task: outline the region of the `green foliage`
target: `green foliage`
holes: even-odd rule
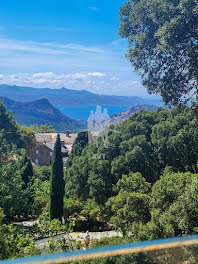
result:
[[[44,166],[40,167],[35,165],[34,167],[34,171],[35,171],[37,177],[42,181],[49,181],[51,173],[51,166]]]
[[[63,232],[69,232],[68,226],[62,225],[60,221],[63,215],[68,222],[71,216],[78,217],[83,216],[87,219],[86,224],[92,224],[98,221],[112,223],[114,228],[120,228],[122,232],[132,236],[132,240],[142,240],[196,233],[198,229],[197,192],[198,174],[198,139],[197,120],[194,110],[188,107],[174,109],[170,110],[159,108],[156,112],[140,111],[118,126],[113,128],[119,132],[111,132],[108,138],[108,148],[105,148],[101,140],[98,148],[93,144],[87,144],[87,135],[84,131],[77,139],[65,173],[66,193],[64,198],[63,166],[60,139],[58,135],[53,158],[52,168],[32,166],[21,148],[28,142],[32,142],[29,131],[19,127],[2,106],[2,112],[6,121],[13,125],[9,137],[4,127],[0,131],[1,144],[0,149],[1,153],[0,174],[0,206],[4,211],[7,220],[18,217],[38,216],[42,214],[43,219],[40,223],[29,230],[33,237],[51,236]],[[34,245],[25,234],[16,232],[14,227],[4,224],[5,220],[2,211],[0,211],[0,235],[4,229],[14,246],[11,248],[3,233],[1,242],[3,257],[14,257],[34,252]],[[92,261],[89,263],[152,263],[143,255],[132,255]],[[69,250],[67,241],[62,240],[55,243],[51,241],[48,248],[51,253],[57,250]],[[15,142],[13,135],[18,136],[19,143]],[[13,235],[13,231],[17,234],[17,238]],[[111,240],[103,243],[110,244]],[[46,220],[50,214],[50,221]],[[26,248],[29,242],[30,248]],[[21,245],[21,251],[17,248]]]
[[[197,52],[198,48],[197,41],[197,29],[198,9],[196,1],[188,0],[142,0],[138,1],[134,0],[128,0],[120,9],[120,36],[128,39],[129,47],[127,56],[136,72],[140,74],[142,78],[143,85],[145,85],[149,93],[157,93],[161,95],[166,104],[170,103],[175,105],[184,100],[191,97],[193,91],[197,96],[197,86],[198,74],[197,65],[198,61]]]
[[[37,216],[41,213],[49,199],[49,182],[41,180],[33,169],[31,163],[27,158],[23,151],[20,156],[18,155],[16,161],[12,161],[7,164],[0,166],[0,179],[1,183],[0,188],[0,206],[3,208],[7,218],[16,218],[33,216]]]
[[[105,201],[113,194],[112,191],[112,186],[113,180],[111,176],[110,169],[110,162],[106,160],[96,160],[92,162],[92,167],[90,171],[89,176],[88,183],[90,187],[90,196],[94,198],[95,201],[99,204],[104,204]]]
[[[76,138],[72,148],[72,150],[68,160],[68,164],[70,164],[71,166],[72,158],[73,158],[77,156],[80,156],[83,150],[88,143],[88,132],[84,131],[80,132],[79,131],[77,138]]]
[[[32,208],[31,213],[32,215],[37,216],[38,216],[47,211],[46,213],[50,213],[48,212],[49,210],[48,206],[50,191],[50,186],[49,181],[42,181],[38,178],[36,178],[32,187],[34,191],[34,198],[33,203],[31,207]]]
[[[27,157],[25,154],[18,160],[17,164],[18,166],[18,168],[21,172],[21,176],[24,183],[24,184],[23,188],[27,188],[28,183],[32,180],[33,176],[33,168],[31,162]]]
[[[151,220],[145,224],[141,223],[142,224],[134,223],[131,227],[131,231],[135,239],[140,240],[153,239],[161,237],[166,237],[183,235],[192,234],[196,233],[198,229],[198,223],[197,219],[198,213],[196,204],[198,200],[197,194],[197,190],[198,174],[186,173],[172,173],[168,172],[170,173],[165,174],[153,185],[152,190],[150,194],[150,204],[149,209],[151,216]]]
[[[69,243],[67,238],[61,238],[57,240],[52,239],[48,240],[47,246],[45,246],[45,249],[48,254],[59,252],[63,252],[75,250],[80,249],[80,247],[78,248],[72,246],[72,242]]]
[[[122,179],[119,180],[117,184],[117,188],[119,191],[123,189],[124,190],[130,192],[137,192],[145,194],[147,194],[149,193],[151,188],[151,184],[147,182],[146,182],[145,178],[142,177],[140,173],[131,173],[127,176],[128,175],[124,175],[123,174]]]
[[[0,129],[3,133],[4,131],[4,139],[8,142],[14,144],[18,146],[22,146],[23,144],[22,138],[21,137],[19,133],[19,128],[11,113],[7,111],[3,103],[0,100]]]
[[[46,125],[48,124],[42,125],[41,124],[39,128],[39,126],[35,124],[36,125],[32,125],[28,128],[31,130],[35,133],[54,133],[56,132],[53,126],[51,125]]]
[[[89,188],[88,181],[89,171],[91,167],[91,158],[86,155],[82,157],[77,157],[72,160],[72,165],[71,167],[67,167],[65,176],[66,188],[66,196],[75,199],[83,200],[84,201],[88,199],[89,195]]]
[[[61,148],[60,136],[58,133],[54,149],[52,163],[52,169],[50,181],[50,220],[57,219],[61,221],[63,214],[63,200],[65,183],[63,177],[63,164]]]
[[[40,207],[42,203],[38,204],[36,201],[36,197],[35,190],[36,184],[34,187],[35,174],[32,165],[30,161],[26,156],[26,152],[23,148],[31,147],[34,143],[34,138],[32,133],[30,129],[24,127],[20,127],[15,121],[12,116],[10,112],[6,111],[5,107],[0,101],[0,183],[0,207],[2,207],[7,218],[9,219],[19,217],[27,217],[31,215],[35,214],[41,211]],[[38,208],[35,208],[37,203]]]
[[[179,196],[182,195],[187,185],[191,183],[193,179],[198,177],[198,174],[193,174],[189,172],[185,172],[187,173],[169,173],[165,175],[164,175],[153,185],[152,190],[152,194],[151,205],[153,208],[160,209],[162,212],[166,211],[173,202],[176,201]]]
[[[2,210],[0,208],[0,259],[14,258],[19,257],[34,255],[39,253],[37,249],[36,249],[33,241],[29,236],[19,232],[16,229],[13,225],[7,225],[3,223],[4,215]]]
[[[108,138],[109,143],[106,149],[101,140],[98,150],[94,144],[89,144],[83,148],[80,156],[70,156],[71,162],[68,164],[65,175],[66,183],[66,192],[68,197],[85,201],[89,198],[94,199],[97,203],[103,205],[112,196],[116,195],[117,191],[115,187],[116,183],[121,179],[123,175],[128,175],[132,173],[140,172],[147,182],[154,184],[158,180],[164,169],[170,167],[175,172],[179,171],[184,172],[189,171],[193,173],[198,172],[197,162],[198,160],[198,134],[196,116],[191,108],[186,107],[184,108],[176,108],[169,110],[160,108],[155,112],[150,112],[142,110],[132,116],[127,120],[115,128],[119,132],[111,133]],[[103,160],[103,154],[105,157]]]
[[[82,204],[79,202],[70,198],[66,199],[65,197],[64,202],[64,206],[63,213],[64,219],[69,219],[69,217],[73,215],[78,216],[79,212],[80,213],[82,209]]]
[[[154,112],[140,111],[115,128],[119,133],[110,133],[108,139],[109,143],[106,149],[101,140],[98,148],[93,144],[89,144],[83,148],[80,156],[77,155],[71,158],[71,162],[68,166],[65,173],[67,197],[80,201],[84,205],[80,214],[84,215],[87,219],[93,217],[112,222],[115,228],[120,228],[123,233],[130,233],[135,240],[142,240],[186,234],[192,234],[196,232],[197,228],[196,216],[198,216],[195,204],[197,201],[195,183],[197,178],[198,168],[198,147],[197,120],[193,110],[188,107],[178,107],[171,110],[159,108]],[[105,158],[97,158],[102,154],[106,154]],[[93,201],[94,206],[89,204],[89,200]]]
[[[107,258],[95,259],[96,260],[84,261],[78,262],[78,264],[130,264],[155,264],[155,262],[150,259],[143,254],[141,253],[139,254],[132,254],[120,256]],[[77,262],[74,262],[74,264],[77,264]]]
[[[150,219],[149,206],[150,198],[149,196],[150,184],[146,182],[146,180],[142,177],[140,173],[131,174],[127,177],[125,174],[117,184],[117,187],[119,191],[117,195],[109,199],[107,203],[107,207],[111,207],[111,210],[113,214],[111,220],[116,227],[121,229],[124,233],[131,228],[129,227],[134,223],[147,223]]]
[[[32,197],[33,199],[33,192],[30,185],[26,188],[24,190],[24,182],[22,178],[23,173],[18,169],[17,163],[14,163],[14,162],[7,165],[1,166],[0,169],[0,183],[1,181],[0,190],[0,205],[4,210],[5,213],[7,217],[12,218],[16,216],[27,216],[28,214],[31,210],[31,206],[30,199],[33,204]]]
[[[13,154],[17,154],[17,149],[27,147],[28,143],[29,145],[33,144],[33,137],[30,131],[26,130],[18,125],[10,112],[6,111],[4,104],[0,101],[0,165],[12,159]]]
[[[184,173],[170,173],[162,177],[153,187],[152,190],[151,203],[151,207],[157,209],[159,216],[158,221],[161,227],[166,236],[173,236],[181,234],[190,234],[194,233],[197,228],[198,224],[197,219],[197,211],[196,207],[197,197],[197,188],[198,174]]]
[[[54,219],[50,221],[45,219],[40,218],[38,224],[36,224],[30,228],[30,234],[37,238],[42,238],[55,236],[59,234],[65,233],[68,231],[68,227],[66,225],[62,225],[58,219]]]
[[[131,254],[113,257],[103,258],[91,260],[86,261],[74,262],[74,264],[130,264],[155,264],[155,262],[150,258],[145,255],[146,254],[141,253],[139,254]],[[112,245],[128,243],[132,242],[131,239],[125,238],[116,237],[112,238],[106,238],[99,240],[92,241],[91,246],[92,247],[102,247]]]

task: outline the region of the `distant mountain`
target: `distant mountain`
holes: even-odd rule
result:
[[[33,124],[42,125],[44,124],[53,125],[55,129],[59,132],[65,132],[65,130],[76,131],[78,131],[86,128],[87,127],[86,123],[87,122],[74,120],[64,115],[49,102],[48,99],[40,99],[35,101],[29,102],[20,102],[4,97],[0,97],[0,98],[6,106],[8,110],[10,110],[13,114],[17,122],[21,125],[29,126]]]
[[[96,94],[83,90],[80,91],[63,88],[59,89],[39,88],[24,87],[16,86],[4,85],[0,85],[0,96],[6,97],[18,101],[27,102],[43,98],[47,98],[53,106],[71,106],[94,105],[124,105],[131,106],[145,104],[157,105],[161,105],[160,99],[147,99],[139,97],[133,96],[118,96],[102,95]]]
[[[153,105],[137,105],[135,106],[134,106],[124,111],[117,114],[111,115],[111,123],[116,124],[118,124],[129,118],[130,116],[136,112],[137,112],[142,109],[144,109],[150,111],[155,111],[157,108],[157,106]]]

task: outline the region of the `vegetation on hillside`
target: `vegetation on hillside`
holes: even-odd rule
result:
[[[13,115],[19,124],[29,127],[35,124],[42,128],[46,128],[45,125],[47,124],[54,127],[55,131],[63,132],[67,129],[71,131],[78,131],[86,128],[86,122],[72,119],[61,113],[59,109],[55,108],[47,99],[43,98],[35,101],[27,102],[21,102],[15,101],[5,97],[0,96],[0,100],[5,104],[8,110],[12,111]],[[36,128],[35,126],[32,127]]]

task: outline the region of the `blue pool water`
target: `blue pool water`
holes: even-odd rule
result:
[[[79,120],[83,120],[87,121],[89,116],[90,116],[90,112],[92,109],[95,113],[96,107],[96,106],[85,105],[83,106],[56,106],[62,113],[69,117],[73,119]],[[101,105],[102,110],[105,108],[107,108],[109,116],[110,115],[114,114],[124,111],[130,107],[128,106],[115,106],[103,105],[102,107]]]

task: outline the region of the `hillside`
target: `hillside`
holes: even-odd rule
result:
[[[111,123],[116,124],[118,124],[129,118],[131,115],[137,112],[142,109],[144,109],[150,111],[155,111],[157,108],[157,106],[153,105],[138,105],[131,107],[125,111],[112,115],[111,116]]]
[[[24,87],[16,86],[4,85],[0,85],[0,96],[6,97],[18,101],[27,102],[44,98],[46,98],[55,106],[70,106],[93,105],[127,105],[132,106],[140,104],[148,104],[161,105],[160,99],[147,99],[139,97],[133,96],[111,96],[95,94],[84,90],[79,91],[63,88],[59,89],[39,88]]]
[[[74,131],[78,131],[86,127],[86,122],[74,120],[64,115],[57,109],[46,99],[45,98],[30,102],[20,102],[4,97],[0,97],[0,101],[1,99],[5,105],[6,105],[7,109],[11,111],[16,119],[17,122],[21,125],[29,126],[33,124],[42,125],[44,124],[53,125],[55,129],[59,132],[63,132],[66,130]]]

